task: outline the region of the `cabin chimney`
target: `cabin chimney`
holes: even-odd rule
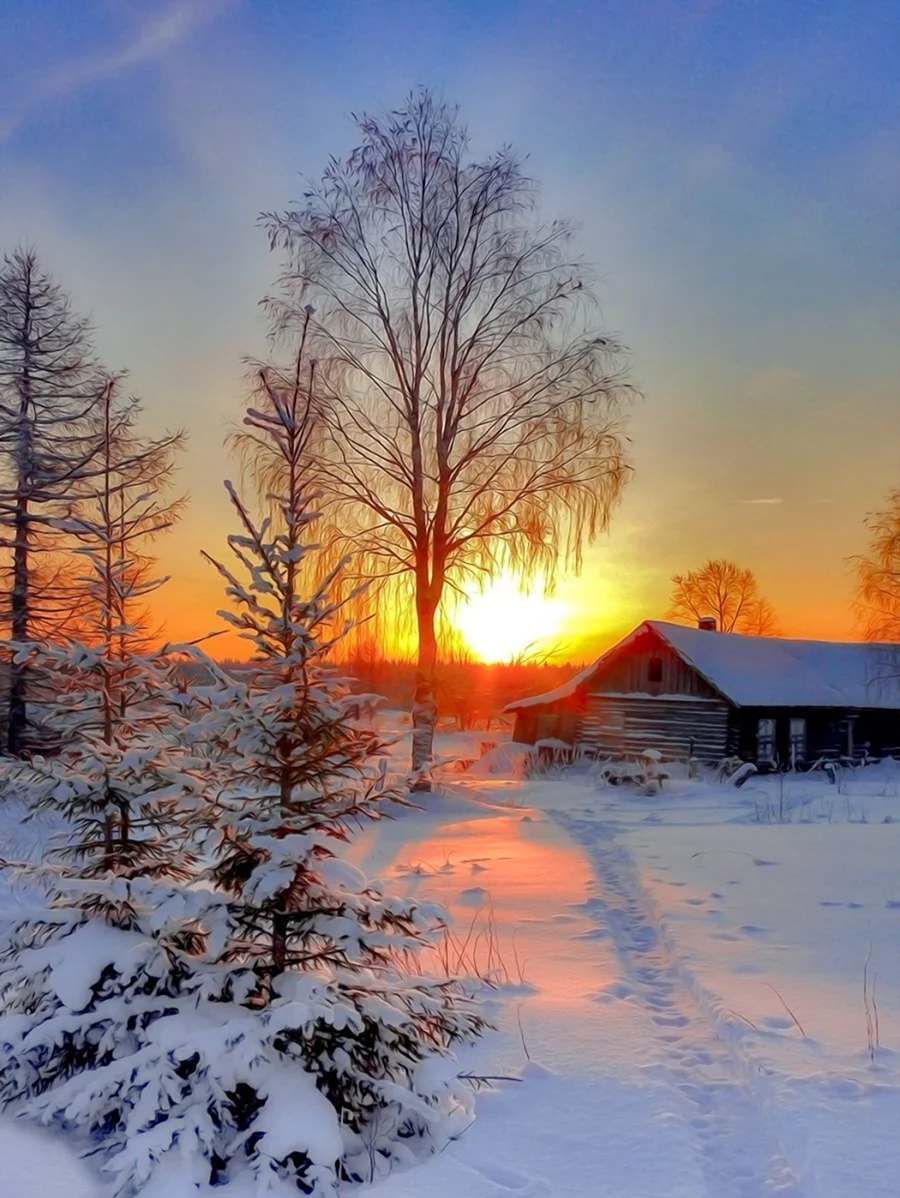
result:
[[[701,616],[698,621],[697,627],[701,630],[716,632],[717,630],[717,622],[715,616]]]

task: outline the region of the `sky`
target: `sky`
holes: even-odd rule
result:
[[[508,142],[524,153],[542,191],[542,211],[577,222],[579,249],[597,273],[604,323],[628,345],[633,378],[642,391],[629,423],[634,476],[607,534],[587,553],[582,577],[563,581],[557,596],[566,650],[579,658],[666,609],[671,575],[723,555],[752,568],[788,635],[836,638],[856,636],[849,557],[865,548],[864,518],[900,483],[900,16],[896,0],[627,0],[608,2],[293,0],[6,0],[0,11],[0,249],[31,242],[98,329],[98,346],[110,367],[127,367],[151,429],[186,426],[191,438],[181,477],[192,499],[188,517],[161,547],[162,565],[173,578],[159,604],[172,636],[199,635],[220,603],[218,581],[199,550],[220,551],[230,522],[222,480],[235,472],[221,441],[245,394],[242,357],[266,352],[259,303],[279,272],[256,217],[298,199],[307,178],[355,144],[351,113],[389,109],[420,83],[462,107],[477,152]]]

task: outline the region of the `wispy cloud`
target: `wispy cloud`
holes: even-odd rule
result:
[[[772,506],[781,504],[785,501],[780,497],[760,497],[758,498],[752,498],[742,499],[735,501],[738,505]]]
[[[0,140],[8,139],[33,115],[48,105],[101,81],[117,77],[128,70],[157,61],[226,9],[242,0],[172,0],[165,7],[133,30],[120,46],[67,63],[56,64],[33,84],[30,90],[18,98],[15,107],[0,114]]]

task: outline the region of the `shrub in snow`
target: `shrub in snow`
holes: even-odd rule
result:
[[[473,762],[468,771],[471,775],[479,777],[498,775],[516,780],[523,780],[529,777],[534,770],[537,754],[534,746],[512,742],[507,742],[487,750],[477,761]]]
[[[100,871],[71,864],[50,874],[50,908],[22,924],[0,962],[0,1102],[90,1138],[123,1198],[178,1173],[202,1184],[251,1176],[256,1193],[333,1193],[341,1180],[365,1180],[443,1144],[468,1117],[449,1053],[481,1031],[482,1018],[453,981],[417,976],[415,956],[437,925],[439,914],[421,905],[384,896],[336,853],[357,821],[377,817],[395,796],[372,761],[380,749],[375,737],[349,719],[347,690],[327,667],[328,651],[341,632],[339,608],[329,601],[329,578],[303,598],[299,584],[313,547],[305,540],[312,517],[298,480],[311,426],[306,396],[270,392],[266,409],[247,418],[284,467],[275,500],[277,519],[255,524],[232,487],[229,491],[242,531],[229,540],[243,573],[217,563],[237,611],[222,613],[255,648],[257,668],[238,681],[206,662],[214,683],[193,694],[190,723],[179,730],[178,816],[188,825],[197,859],[188,880],[175,838],[164,841],[152,876],[136,876],[113,861]]]

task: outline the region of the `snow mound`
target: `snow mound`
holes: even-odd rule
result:
[[[511,742],[492,748],[479,760],[472,763],[467,772],[470,777],[503,777],[519,781],[528,777],[536,757],[535,746]]]

